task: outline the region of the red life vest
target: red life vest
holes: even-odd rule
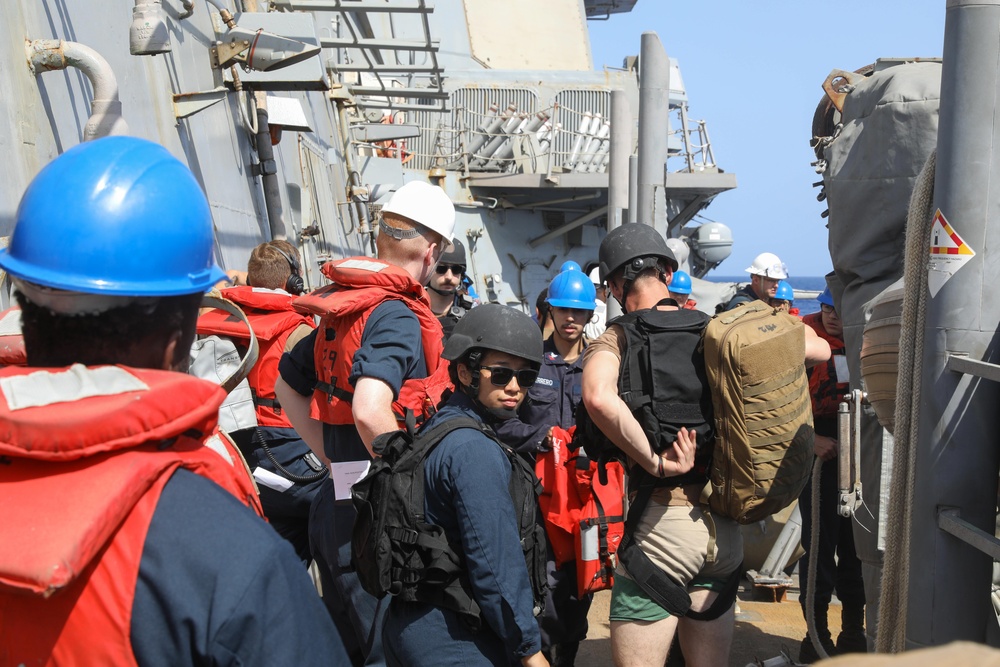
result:
[[[689,298],[682,307],[682,308],[690,310],[696,310],[697,301],[693,299]]]
[[[580,450],[571,447],[575,426],[567,430],[555,426],[552,430],[551,447],[547,452],[539,452],[536,458],[536,473],[543,487],[539,502],[557,568],[572,560],[576,562],[578,592],[580,596],[612,587],[617,548],[624,534],[624,468],[617,462],[606,463],[607,484],[601,484],[597,470],[597,463],[582,456]]]
[[[163,488],[177,468],[188,469],[217,483],[260,515],[260,504],[248,469],[233,444],[216,433],[217,412],[225,394],[220,387],[185,374],[111,366],[89,368],[78,365],[58,371],[11,367],[0,372],[0,502],[4,515],[0,530],[0,658],[3,664],[48,665],[95,664],[136,665],[129,640],[133,597],[147,530]]]
[[[428,374],[426,378],[405,380],[392,407],[401,422],[409,411],[421,421],[433,411],[445,390],[451,387],[447,361],[440,359],[443,348],[443,332],[440,324],[432,312],[424,289],[403,269],[381,260],[364,257],[355,257],[327,263],[322,269],[323,274],[334,283],[298,298],[292,303],[297,311],[322,317],[314,353],[317,384],[311,407],[311,417],[330,424],[341,425],[354,423],[351,405],[355,388],[348,382],[355,354],[359,348],[367,319],[377,306],[389,300],[400,300],[415,314],[420,324],[423,352]]]
[[[846,352],[843,340],[828,334],[822,324],[821,313],[817,312],[802,317],[803,322],[814,330],[818,335],[829,343],[832,354],[828,362],[811,367],[808,371],[814,416],[829,416],[837,414],[842,395],[849,391],[849,383],[837,382],[836,368],[834,355],[844,355]]]
[[[247,379],[253,394],[258,423],[262,426],[292,428],[291,423],[281,409],[274,393],[274,387],[279,375],[278,365],[289,337],[297,328],[303,325],[315,328],[315,323],[312,317],[294,311],[292,303],[296,297],[285,292],[243,286],[221,289],[221,296],[235,303],[243,309],[257,338],[260,349],[258,359]],[[249,333],[244,323],[238,318],[222,310],[214,309],[198,317],[197,332],[202,335],[220,335],[233,339],[238,344],[249,345]]]

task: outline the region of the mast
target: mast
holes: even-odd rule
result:
[[[957,236],[976,254],[953,272],[936,293],[930,289],[924,333],[921,410],[915,453],[915,486],[911,529],[906,644],[912,648],[961,640],[984,642],[995,635],[997,620],[990,603],[992,558],[980,549],[997,548],[995,539],[998,468],[1000,461],[1000,384],[971,374],[1000,376],[1000,368],[979,362],[1000,362],[1000,345],[996,339],[1000,310],[996,290],[1000,265],[989,256],[1000,241],[1000,156],[992,147],[1000,145],[1000,110],[997,105],[997,92],[1000,87],[1000,0],[948,0],[944,44],[937,163],[932,211],[939,210]],[[928,289],[927,278],[919,285],[907,285],[907,289]],[[954,259],[945,258],[944,265],[955,267]],[[932,259],[936,244],[932,234]]]

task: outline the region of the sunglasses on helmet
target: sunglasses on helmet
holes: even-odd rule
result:
[[[446,274],[450,270],[455,275],[460,275],[465,273],[465,266],[454,264],[438,264],[435,269],[436,273],[442,275]]]
[[[481,368],[490,371],[490,381],[494,386],[505,387],[516,376],[518,384],[521,388],[529,388],[534,384],[538,376],[538,371],[534,369],[527,369],[515,370],[511,368],[499,366],[484,366]]]

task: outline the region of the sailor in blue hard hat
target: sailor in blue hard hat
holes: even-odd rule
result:
[[[692,281],[690,275],[686,272],[678,269],[674,273],[668,289],[671,298],[675,300],[680,308],[694,309],[695,303],[690,297],[692,290]]]
[[[778,282],[774,297],[769,299],[769,304],[778,309],[788,313],[798,315],[798,310],[793,307],[794,297],[794,291],[791,285],[785,279]]]
[[[544,340],[543,361],[537,381],[528,391],[528,400],[521,405],[515,418],[496,425],[495,430],[501,441],[534,461],[537,452],[551,449],[552,428],[569,429],[575,425],[575,415],[582,398],[582,354],[585,347],[584,326],[589,323],[596,307],[596,290],[591,278],[578,268],[570,268],[556,275],[548,286],[546,299],[554,325],[553,333]],[[592,595],[579,596],[577,590],[577,573],[575,561],[563,564],[557,570],[555,561],[550,561],[548,567],[551,588],[547,594],[545,608],[539,620],[544,651],[554,664],[570,665],[588,631],[587,616],[592,600]]]
[[[5,425],[0,451],[0,500],[6,529],[0,541],[0,571],[9,574],[0,588],[0,643],[16,663],[41,664],[63,656],[84,656],[93,664],[149,664],[169,655],[171,664],[206,664],[236,660],[245,665],[348,665],[347,655],[306,571],[290,546],[261,519],[256,489],[238,450],[215,430],[225,392],[217,385],[177,371],[187,365],[202,294],[226,275],[215,263],[212,219],[208,201],[190,170],[163,147],[142,139],[118,136],[86,142],[59,155],[30,182],[19,204],[10,246],[0,251],[0,265],[14,280],[29,368],[8,367],[0,371],[0,420]]]

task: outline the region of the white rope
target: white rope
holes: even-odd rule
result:
[[[931,211],[936,160],[936,149],[927,159],[918,177],[910,199],[906,230],[904,277],[905,286],[900,331],[898,374],[897,378],[892,476],[880,597],[876,651],[898,653],[905,649],[909,572],[911,524],[915,479],[916,458],[912,453],[918,442],[922,371],[922,355],[927,302],[926,284],[932,216]]]

